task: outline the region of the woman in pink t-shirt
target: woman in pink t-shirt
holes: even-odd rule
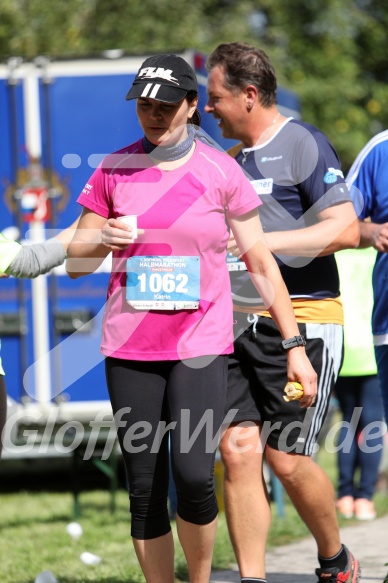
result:
[[[173,474],[178,496],[177,525],[179,538],[184,550],[192,583],[204,583],[209,581],[218,510],[213,483],[213,465],[221,425],[232,421],[233,413],[224,414],[227,373],[227,355],[233,351],[232,303],[226,257],[226,249],[231,227],[256,286],[284,338],[299,335],[290,300],[276,263],[266,246],[257,211],[261,202],[235,160],[198,140],[194,125],[199,125],[197,81],[193,70],[183,59],[174,55],[158,55],[147,59],[142,65],[126,98],[137,99],[137,113],[145,138],[107,157],[89,180],[78,200],[84,207],[76,233],[68,251],[67,270],[72,279],[93,272],[108,254],[113,251],[111,276],[108,288],[101,349],[106,358],[106,378],[130,487],[131,532],[139,562],[148,583],[174,583],[174,558],[173,541],[167,507],[170,439]],[[305,392],[301,405],[311,406],[316,392],[316,378],[303,347],[288,351],[288,378],[302,382]],[[137,233],[119,217],[137,215]]]

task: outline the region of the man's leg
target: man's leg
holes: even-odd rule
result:
[[[222,458],[225,468],[224,489],[226,517],[230,536],[239,568],[242,577],[265,578],[265,557],[266,545],[271,518],[269,499],[265,482],[263,476],[263,460],[262,447],[260,441],[260,429],[258,425],[250,422],[246,422],[229,428],[223,436],[220,446]]]
[[[269,499],[263,475],[263,447],[260,440],[260,422],[261,418],[259,398],[261,385],[255,370],[261,367],[261,352],[258,348],[255,339],[256,322],[253,326],[252,321],[246,314],[234,313],[234,332],[235,336],[234,353],[229,358],[227,402],[225,412],[236,411],[233,425],[229,427],[223,435],[220,446],[224,469],[224,487],[225,511],[231,540],[242,578],[249,582],[257,579],[265,581],[265,554],[267,538],[271,520]]]
[[[328,410],[328,403],[340,368],[343,340],[341,326],[333,324],[322,324],[309,323],[299,325],[307,340],[306,350],[312,364],[318,375],[318,392],[314,407],[308,410],[300,408],[297,402],[284,403],[276,390],[266,394],[265,414],[268,418],[273,410],[273,418],[281,422],[280,428],[275,430],[269,435],[266,447],[266,458],[275,475],[279,478],[293,503],[315,539],[317,544],[320,567],[316,572],[320,580],[326,580],[331,576],[340,576],[345,581],[357,581],[354,577],[359,576],[359,565],[349,551],[341,544],[335,506],[334,488],[330,480],[323,470],[314,462],[311,456],[314,451],[314,446]]]
[[[282,484],[298,512],[317,542],[319,556],[325,557],[333,557],[339,552],[341,545],[335,506],[334,490],[331,481],[325,473],[313,460],[310,456],[297,455],[276,450],[267,445],[266,452],[266,460]]]
[[[334,489],[328,477],[318,465],[313,461],[311,457],[281,452],[267,446],[266,451],[266,458],[270,466],[282,483],[300,516],[307,526],[317,543],[320,566],[316,571],[319,581],[345,581],[349,583],[359,581],[361,570],[358,562],[345,546],[341,544],[334,500]]]

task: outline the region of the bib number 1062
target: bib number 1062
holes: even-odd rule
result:
[[[146,273],[142,273],[137,276],[140,283],[140,291],[144,293],[145,292],[150,291],[154,293],[158,293],[162,292],[167,293],[188,293],[188,289],[187,285],[188,281],[188,276],[185,274],[180,274],[166,273],[162,275],[159,273],[154,273],[150,274]]]

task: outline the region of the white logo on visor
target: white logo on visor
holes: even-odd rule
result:
[[[153,79],[158,78],[166,80],[179,85],[178,80],[172,76],[172,70],[162,68],[162,67],[157,68],[153,67],[147,67],[142,69],[141,69],[138,75],[138,78],[143,77],[141,78]]]

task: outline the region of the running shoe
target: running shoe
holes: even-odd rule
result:
[[[347,564],[344,572],[340,572],[339,568],[320,569],[316,569],[315,573],[318,577],[318,583],[357,583],[360,581],[361,569],[358,562],[346,547],[344,546],[347,556]]]

